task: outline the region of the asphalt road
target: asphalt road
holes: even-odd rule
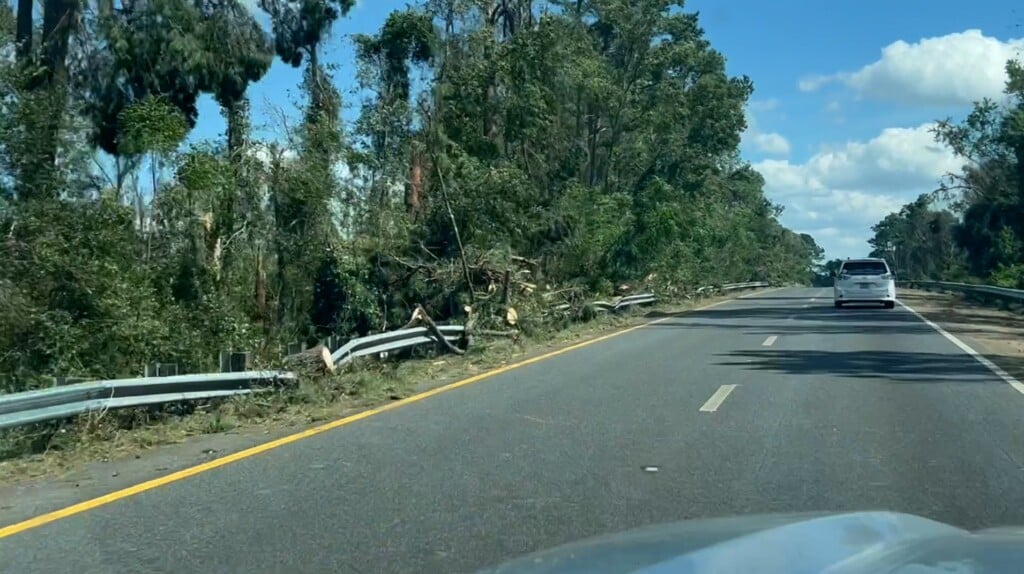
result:
[[[969,528],[1024,522],[1024,397],[903,308],[833,309],[829,289],[787,289],[736,300],[708,310],[674,318],[324,433],[274,450],[0,540],[0,571],[16,573],[113,572],[465,572],[575,539],[648,524],[688,518],[770,512],[885,509],[915,513]]]

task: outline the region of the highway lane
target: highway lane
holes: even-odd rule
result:
[[[469,572],[521,554],[583,537],[666,520],[762,512],[885,508],[916,513],[968,527],[1024,523],[1024,397],[904,309],[833,309],[828,289],[789,289],[758,295],[675,318],[319,435],[218,469],[0,540],[0,572]],[[735,385],[713,411],[700,411],[723,386]]]

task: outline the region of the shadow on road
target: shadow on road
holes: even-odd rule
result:
[[[761,371],[771,371],[779,373],[821,376],[823,381],[830,377],[875,378],[883,380],[925,383],[930,382],[991,383],[999,381],[989,371],[966,354],[948,354],[913,352],[875,351],[846,351],[750,350],[718,355],[724,359],[719,364]],[[1024,360],[1007,358],[1017,362],[1017,368],[1024,366]]]
[[[912,315],[902,310],[889,310],[871,306],[838,309],[818,303],[806,308],[787,306],[773,306],[761,305],[742,308],[714,309],[677,314],[649,313],[648,318],[670,318],[671,320],[653,324],[649,328],[708,329],[736,329],[751,334],[845,334],[864,333],[866,329],[888,334],[917,334],[934,332],[930,327]]]
[[[809,301],[810,297],[806,296],[795,297],[789,296],[781,296],[763,295],[765,296],[747,297],[737,298],[738,301],[772,301],[776,300],[780,301],[787,300],[796,300]],[[821,297],[815,297],[816,299],[821,300]]]
[[[900,308],[888,310],[876,305],[855,305],[837,309],[832,306],[831,300],[819,298],[808,307],[787,304],[788,300],[810,301],[809,297],[779,297],[765,296],[741,300],[764,302],[740,307],[715,308],[674,313],[651,311],[644,316],[650,319],[667,318],[672,319],[651,326],[663,328],[693,328],[736,329],[751,334],[825,334],[864,333],[866,329],[888,334],[916,334],[932,332],[931,328],[911,314]],[[952,300],[937,306],[935,301],[913,292],[900,293],[900,299],[953,332],[965,335],[989,335],[996,333],[1015,339],[1024,339],[1024,318],[1011,312],[977,306]],[[927,294],[931,299],[936,294]]]
[[[843,335],[864,333],[864,324],[853,324],[848,322],[831,324],[815,321],[801,321],[795,320],[777,324],[739,324],[707,321],[667,322],[651,325],[647,328],[704,329],[734,329],[750,335]],[[925,334],[934,333],[933,329],[922,323],[895,323],[877,327],[878,333],[897,334]]]

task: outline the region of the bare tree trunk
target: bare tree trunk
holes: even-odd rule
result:
[[[31,55],[33,46],[33,0],[18,0],[17,5],[16,27],[17,57],[18,62],[23,65],[27,64]]]
[[[405,204],[407,213],[413,221],[417,221],[422,212],[423,208],[424,159],[422,154],[414,151],[411,155],[411,162],[409,178],[406,188]]]
[[[460,233],[451,205],[444,180],[442,171],[438,168],[438,173],[442,196],[456,239],[459,250],[461,264],[464,277],[469,294],[471,304],[475,304],[475,297],[465,252]],[[435,159],[434,165],[439,164]]]
[[[257,243],[255,279],[254,283],[254,294],[255,314],[258,320],[263,326],[265,335],[269,333],[268,328],[270,323],[269,318],[269,313],[267,307],[267,285],[263,254],[263,243]]]

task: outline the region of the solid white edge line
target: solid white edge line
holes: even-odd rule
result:
[[[937,324],[931,321],[915,310],[901,301],[898,301],[899,305],[914,315],[964,352],[973,358],[1016,390],[1024,395],[1024,384],[1008,373],[989,359],[947,331]]]
[[[767,338],[762,344],[762,346],[772,346],[777,339],[778,337],[774,335],[772,335]]]
[[[716,391],[706,402],[700,409],[700,412],[715,412],[738,385],[732,384],[728,385],[721,385]]]

